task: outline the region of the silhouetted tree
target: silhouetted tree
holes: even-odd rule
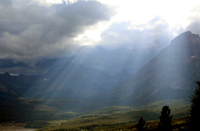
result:
[[[197,86],[195,89],[194,93],[195,94],[190,97],[192,99],[190,100],[192,104],[191,107],[189,119],[188,130],[191,131],[195,131],[200,130],[199,119],[200,121],[200,81],[198,81],[196,82]]]
[[[136,125],[136,129],[139,131],[144,131],[146,129],[146,125],[144,124],[147,122],[143,120],[143,117],[141,117],[139,121]]]
[[[162,109],[161,114],[160,118],[159,116],[160,122],[158,126],[158,129],[164,131],[172,131],[173,130],[172,127],[171,123],[172,121],[172,117],[169,106],[164,106]]]

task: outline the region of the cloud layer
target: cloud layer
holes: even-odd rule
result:
[[[129,48],[139,49],[144,48],[156,48],[160,50],[170,44],[170,42],[177,34],[182,33],[183,29],[182,27],[178,28],[171,28],[165,20],[164,20],[160,17],[156,17],[149,21],[145,24],[134,25],[129,22],[118,22],[114,23],[106,30],[101,34],[102,39],[103,40],[99,42],[100,45],[104,45],[106,47],[111,48],[114,46],[116,47],[124,45],[129,46]]]
[[[6,58],[13,59],[17,61],[29,62],[35,59],[43,57],[57,57],[68,50],[75,46],[73,42],[73,38],[82,33],[91,26],[101,21],[105,21],[109,20],[113,13],[111,9],[106,6],[94,1],[83,2],[79,2],[72,4],[68,4],[64,3],[50,6],[43,6],[36,2],[26,1],[20,1],[4,0],[0,2],[0,58]]]
[[[76,48],[77,46],[89,43],[95,45],[100,45],[112,49],[121,46],[126,46],[133,49],[147,48],[151,48],[158,51],[167,46],[174,37],[185,31],[190,30],[194,33],[200,34],[199,15],[198,15],[200,11],[198,7],[192,9],[192,14],[197,14],[188,18],[190,24],[186,27],[177,24],[172,26],[169,21],[175,19],[166,19],[168,15],[166,17],[158,16],[142,23],[133,23],[141,17],[145,19],[147,10],[138,8],[144,4],[140,2],[139,6],[135,3],[140,12],[136,10],[128,11],[133,7],[127,2],[121,2],[126,5],[123,9],[129,8],[125,11],[126,17],[131,19],[124,19],[122,14],[116,17],[117,7],[114,8],[110,5],[108,6],[96,1],[90,0],[81,1],[73,0],[63,0],[63,2],[58,0],[56,3],[46,3],[46,0],[0,0],[0,59],[11,59],[16,62],[24,62],[33,65],[38,59],[45,58],[54,58],[59,57],[64,54],[67,54]],[[166,9],[161,11],[167,13]],[[97,31],[97,35],[95,37],[95,31]],[[78,36],[82,36],[77,41]],[[137,17],[133,15],[137,13]],[[131,21],[131,20],[137,19],[133,22]],[[108,1],[104,1],[105,4]],[[176,8],[176,5],[172,6]],[[182,13],[181,16],[185,16]],[[155,16],[156,14],[151,15]],[[177,19],[179,19],[177,15]]]

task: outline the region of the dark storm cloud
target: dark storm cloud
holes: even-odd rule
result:
[[[14,4],[11,0],[7,2],[3,0],[4,1],[0,1],[0,58],[9,58],[14,59],[17,61],[25,61],[35,59],[42,57],[56,57],[60,55],[68,49],[68,48],[73,46],[73,37],[75,37],[79,34],[84,32],[86,29],[100,21],[104,21],[109,20],[113,13],[111,9],[106,6],[94,1],[84,2],[79,2],[72,4],[67,5],[64,3],[47,7],[48,6],[41,6],[36,3],[26,2],[28,3],[22,1]]]

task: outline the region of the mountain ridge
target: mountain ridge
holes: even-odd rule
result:
[[[173,39],[170,45],[164,49],[155,57],[147,64],[137,72],[131,76],[121,84],[115,88],[108,94],[114,98],[116,98],[120,101],[150,101],[151,99],[155,99],[154,96],[162,96],[161,94],[166,92],[166,88],[167,89],[173,90],[167,94],[170,95],[175,96],[175,92],[174,95],[172,91],[177,92],[178,89],[184,95],[178,98],[186,98],[186,96],[189,96],[195,86],[196,86],[195,81],[199,80],[200,71],[199,66],[200,60],[199,56],[200,46],[199,36],[190,32],[185,32]],[[180,94],[178,92],[177,96]]]
[[[51,67],[47,73],[42,76],[38,78],[37,82],[32,85],[26,93],[25,96],[40,97],[54,97],[52,98],[59,97],[82,97],[86,98],[90,97],[94,98],[95,97],[100,97],[102,96],[111,89],[116,86],[120,83],[124,81],[131,73],[127,72],[129,71],[122,70],[122,72],[117,73],[114,75],[112,75],[106,72],[93,68],[87,68],[81,65],[77,65],[70,62],[66,62],[62,63],[58,62],[51,66]]]

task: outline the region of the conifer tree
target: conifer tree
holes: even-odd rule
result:
[[[199,120],[200,118],[200,81],[198,81],[196,82],[197,86],[195,89],[194,93],[195,94],[190,97],[192,99],[190,100],[192,104],[191,107],[189,121],[190,119],[189,126],[190,127],[188,127],[190,131],[195,131],[200,130]]]
[[[160,122],[158,126],[158,129],[164,131],[172,131],[173,130],[172,127],[171,123],[172,121],[172,117],[169,106],[164,106],[162,109],[161,114],[160,118],[159,116]]]
[[[144,124],[147,122],[143,120],[143,117],[141,117],[139,121],[136,125],[136,129],[139,131],[144,131],[146,129],[146,125]]]

